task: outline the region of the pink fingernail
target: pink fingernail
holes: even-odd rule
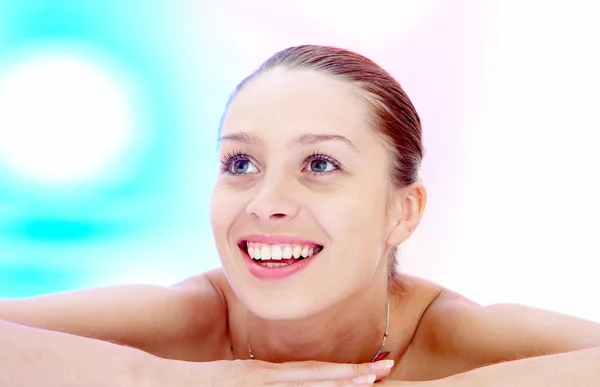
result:
[[[371,364],[371,368],[375,370],[380,370],[389,369],[393,367],[395,361],[387,359],[389,360],[383,360],[372,363]]]
[[[376,379],[376,375],[374,374],[368,374],[370,375],[365,375],[357,377],[351,379],[353,383],[362,384],[373,383]]]

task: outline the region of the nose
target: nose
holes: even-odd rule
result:
[[[286,179],[278,178],[271,178],[265,179],[256,187],[256,194],[248,204],[246,208],[246,213],[252,218],[265,223],[280,223],[294,218],[298,215],[299,209],[298,202],[294,199],[293,182]]]

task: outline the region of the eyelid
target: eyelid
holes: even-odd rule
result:
[[[340,162],[331,155],[326,153],[320,152],[312,152],[307,158],[306,156],[305,162],[311,161],[315,159],[322,159],[332,163],[333,164],[340,166],[342,166],[341,162]]]
[[[246,175],[250,175],[255,173],[242,173],[240,174],[231,172],[231,167],[234,162],[241,160],[246,160],[254,165],[258,172],[259,170],[256,160],[246,153],[240,150],[235,149],[230,152],[225,153],[221,158],[221,164],[220,168],[222,173],[227,173],[234,176]]]
[[[320,175],[332,173],[336,171],[344,171],[345,169],[342,163],[340,162],[332,156],[328,154],[316,151],[318,152],[314,152],[305,159],[303,165],[305,166],[312,161],[316,159],[320,159],[332,164],[335,168],[334,170],[325,172],[320,172],[308,171]]]

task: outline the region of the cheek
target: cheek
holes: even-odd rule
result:
[[[331,249],[328,256],[333,258],[325,263],[326,267],[323,271],[328,280],[322,282],[328,286],[332,283],[339,284],[339,289],[345,289],[346,284],[361,288],[369,286],[373,281],[374,276],[379,274],[378,268],[382,267],[382,261],[385,250],[385,225],[386,221],[385,212],[385,201],[373,196],[367,201],[362,195],[340,196],[326,206],[322,206],[318,221],[330,238],[331,244]],[[323,291],[328,291],[324,287]]]
[[[360,241],[370,246],[381,243],[385,238],[384,231],[386,223],[386,197],[379,191],[363,187],[345,188],[343,193],[332,195],[330,199],[320,201],[318,206],[313,207],[320,223],[332,239],[342,238],[354,241]]]

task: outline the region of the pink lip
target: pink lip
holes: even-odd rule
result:
[[[304,245],[323,246],[323,245],[310,240],[298,237],[286,235],[264,235],[255,234],[251,235],[247,235],[240,238],[240,242],[252,242],[270,244],[287,244]]]
[[[244,259],[244,261],[250,273],[258,278],[270,280],[277,279],[282,279],[290,276],[304,269],[314,260],[315,256],[310,257],[285,266],[271,268],[263,266],[249,256],[247,252],[242,249],[241,248]]]

